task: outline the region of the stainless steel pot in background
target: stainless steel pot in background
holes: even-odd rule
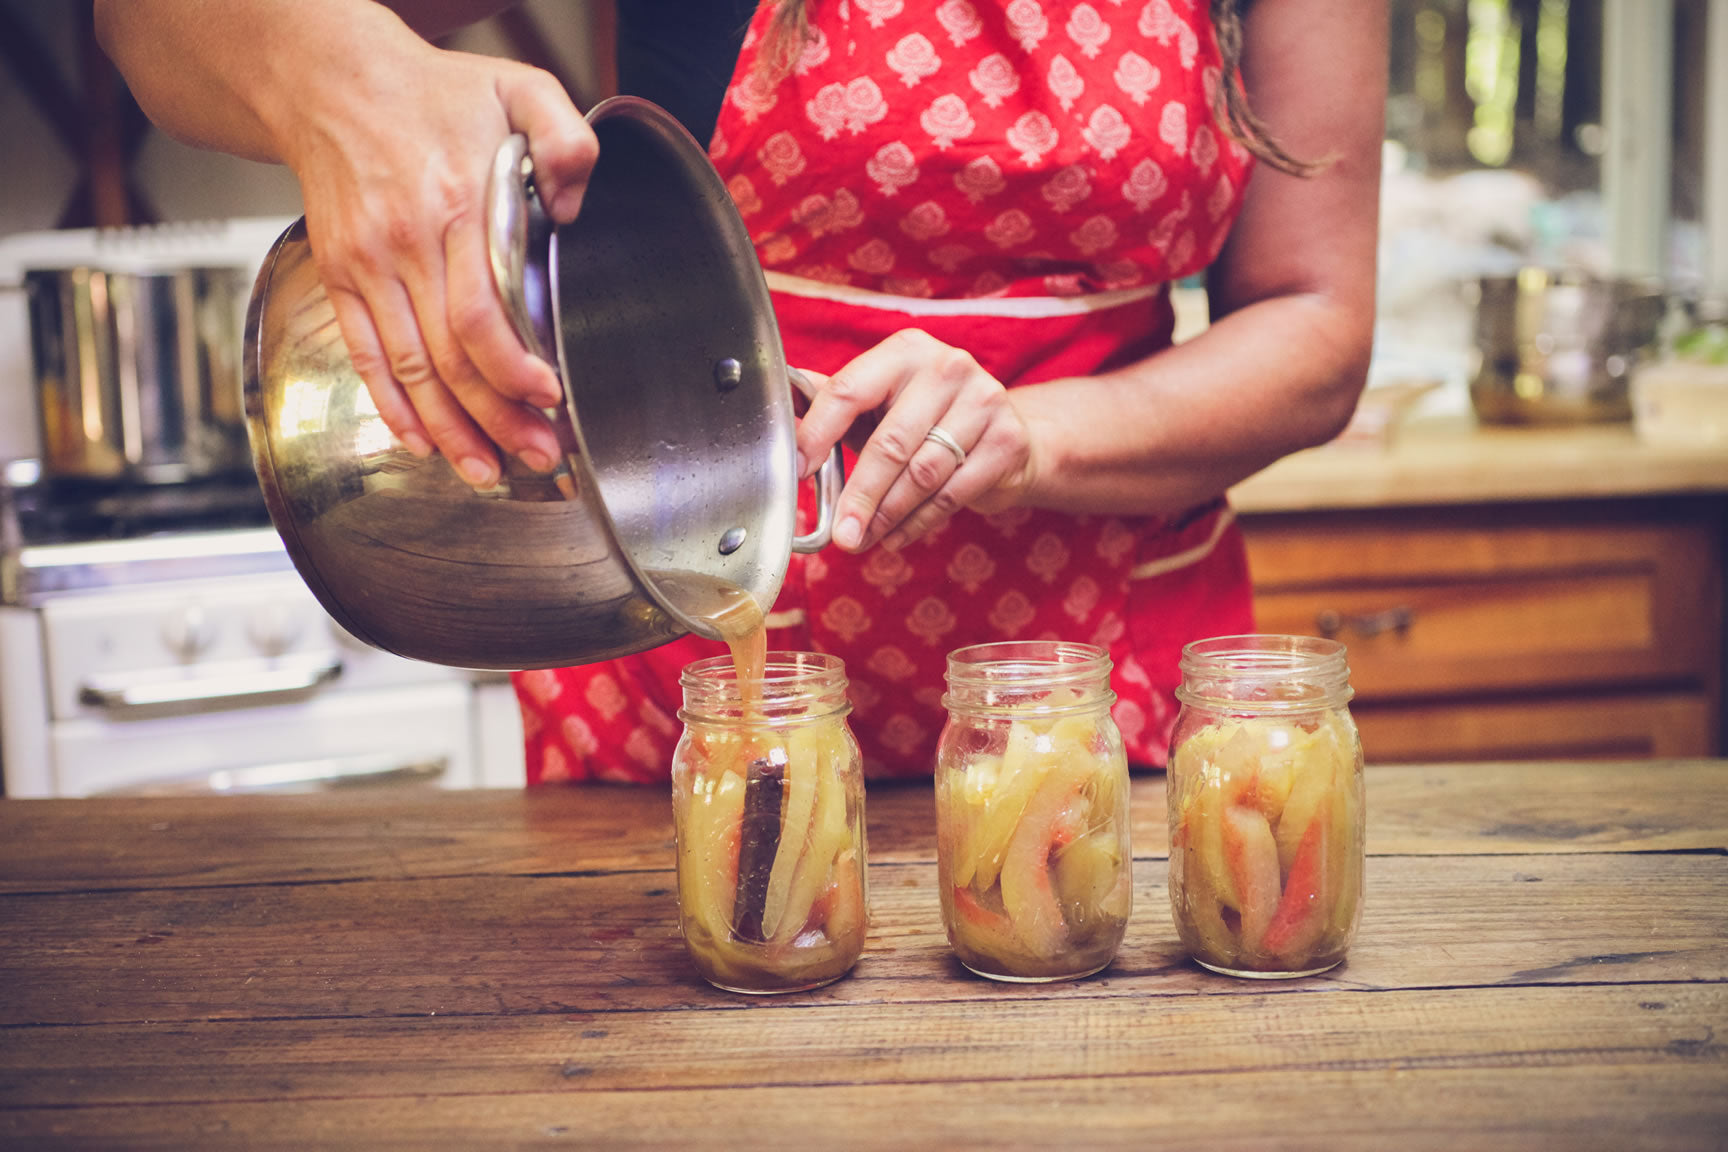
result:
[[[76,266],[25,271],[44,476],[55,479],[86,479],[151,484],[184,482],[250,469],[240,385],[241,318],[246,287],[242,270],[232,267],[196,267],[143,271]]]
[[[1656,343],[1667,300],[1660,285],[1652,281],[1595,277],[1582,273],[1525,268],[1512,275],[1482,277],[1475,285],[1475,343],[1470,388],[1471,402],[1480,421],[1492,424],[1555,424],[1630,420],[1629,379],[1635,363]]]

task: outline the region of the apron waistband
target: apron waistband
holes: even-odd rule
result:
[[[1164,283],[1099,293],[1067,297],[1045,296],[932,299],[894,295],[788,275],[773,271],[764,271],[767,286],[774,292],[807,299],[819,299],[914,316],[968,316],[1028,319],[1081,315],[1150,299],[1168,289]]]

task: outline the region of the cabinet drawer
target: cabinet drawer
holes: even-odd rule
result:
[[[1718,671],[1722,597],[1717,519],[1665,504],[1652,507],[1599,506],[1413,511],[1245,518],[1258,628],[1264,631],[1335,635],[1348,645],[1353,683],[1363,701],[1567,687],[1694,686],[1712,695]]]
[[[1361,732],[1365,758],[1370,763],[1609,758],[1628,759],[1712,756],[1714,722],[1711,701],[1702,694],[1656,694],[1566,698],[1509,699],[1435,704],[1363,703],[1351,709]]]

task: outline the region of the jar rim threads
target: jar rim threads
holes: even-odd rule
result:
[[[941,700],[945,708],[988,714],[1053,715],[1114,704],[1116,697],[1109,687],[1109,675],[1113,665],[1107,650],[1098,645],[1058,640],[984,642],[955,649],[948,655],[946,677],[948,691]]]
[[[1179,701],[1216,708],[1242,703],[1263,711],[1302,711],[1342,705],[1352,698],[1346,646],[1340,641],[1310,636],[1275,634],[1243,634],[1194,640],[1183,647],[1179,668],[1183,679],[1175,692]]]
[[[834,655],[804,651],[768,651],[761,678],[755,683],[759,693],[751,716],[758,721],[777,725],[850,713],[851,705],[846,695],[847,681],[844,660]],[[720,655],[693,661],[684,667],[679,677],[685,700],[677,715],[685,723],[734,723],[743,718],[745,703],[732,656]]]

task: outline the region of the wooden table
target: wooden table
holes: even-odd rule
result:
[[[1117,963],[1094,979],[1047,986],[1005,986],[970,977],[953,962],[939,923],[928,787],[875,787],[869,797],[872,933],[854,975],[818,992],[757,1000],[711,991],[696,978],[676,933],[670,820],[663,793],[599,788],[519,792],[0,802],[0,1143],[7,1147],[412,1147],[561,1144],[664,1148],[1109,1148],[1616,1149],[1728,1148],[1728,761],[1638,763],[1371,767],[1368,896],[1361,936],[1346,965],[1323,977],[1268,985],[1208,975],[1182,957],[1168,916],[1162,779],[1135,782],[1136,912]]]

